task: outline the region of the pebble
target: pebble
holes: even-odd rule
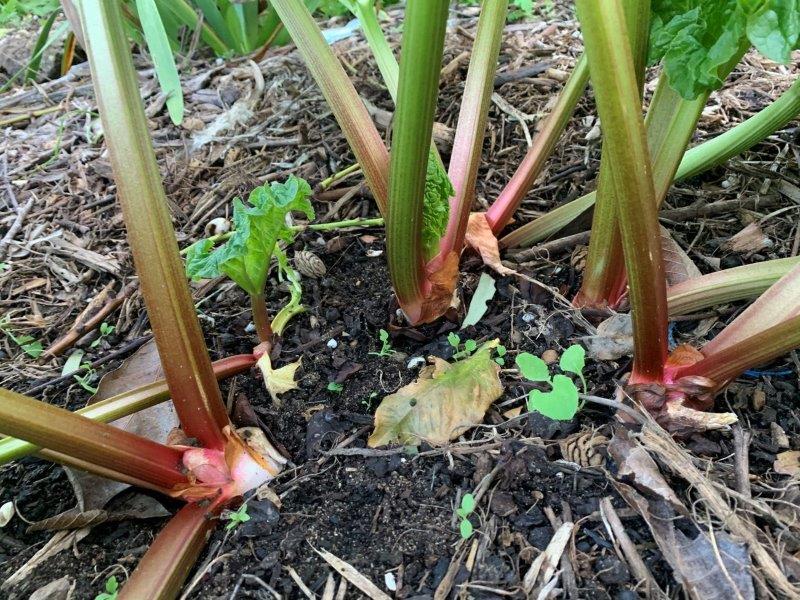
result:
[[[604,583],[608,585],[617,585],[625,583],[630,580],[630,570],[619,559],[613,556],[608,555],[599,558],[595,563],[594,568],[599,579]]]
[[[417,356],[410,359],[407,364],[407,368],[410,370],[423,366],[426,362],[425,358],[421,356]]]
[[[334,349],[338,347],[338,343],[335,339],[331,338],[326,344],[329,349]]]

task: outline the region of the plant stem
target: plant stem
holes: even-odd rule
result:
[[[715,305],[758,297],[783,276],[800,264],[800,257],[789,257],[791,258],[778,259],[731,268],[694,278],[668,288],[667,293],[670,316],[685,315],[711,307]]]
[[[800,315],[796,315],[778,324],[763,330],[749,337],[741,339],[721,349],[712,351],[702,350],[706,357],[692,365],[675,368],[670,375],[673,381],[688,376],[700,376],[709,378],[720,386],[752,367],[767,363],[784,355],[794,348],[800,347]]]
[[[615,168],[611,171],[615,190],[616,207],[620,220],[625,262],[630,280],[630,300],[633,323],[634,359],[633,382],[661,382],[667,347],[666,331],[667,317],[665,281],[652,177],[633,58],[627,37],[624,14],[619,0],[576,0],[600,120],[604,125],[604,151]]]
[[[207,448],[221,449],[225,441],[221,430],[229,421],[211,365],[182,264],[147,126],[137,80],[129,52],[128,43],[121,24],[120,3],[100,0],[82,0],[81,14],[96,97],[135,265],[167,382],[184,431]]]
[[[184,505],[159,533],[137,566],[127,583],[122,587],[118,600],[170,600],[177,597],[181,587],[207,542],[210,532],[218,522],[214,517],[214,511],[197,503]]]
[[[551,112],[541,124],[541,128],[535,137],[523,160],[508,183],[486,213],[486,218],[496,235],[506,227],[521,203],[534,184],[565,128],[586,88],[589,77],[588,63],[582,54],[559,95],[557,102]]]
[[[374,5],[374,0],[352,0],[347,4],[352,6],[353,12],[358,19],[365,37],[375,59],[382,78],[393,101],[396,105],[400,71],[399,64],[388,43],[378,20]]]
[[[691,177],[720,164],[748,149],[774,132],[784,127],[800,113],[800,77],[776,100],[759,112],[728,131],[689,150],[685,155],[677,171],[676,180]]]
[[[256,295],[250,295],[253,322],[260,342],[271,342],[273,338],[273,333],[269,316],[267,310],[266,299],[263,293]]]
[[[271,3],[302,55],[306,65],[320,88],[365,175],[366,180],[382,214],[386,215],[388,203],[388,182],[389,156],[383,141],[359,96],[338,60],[324,39],[316,23],[303,2],[296,0],[273,0]]]
[[[86,463],[90,471],[95,464],[103,470],[103,475],[118,473],[166,490],[187,482],[186,476],[180,470],[182,452],[178,450],[103,423],[98,423],[87,418],[5,389],[0,389],[0,432],[10,435]]]
[[[474,202],[477,174],[481,159],[487,120],[503,29],[508,11],[508,0],[485,0],[482,5],[468,71],[449,165],[448,174],[455,190],[455,196],[450,199],[450,211],[446,232],[440,243],[440,252],[444,257],[452,252],[460,253],[463,246],[470,212]]]
[[[90,420],[107,423],[153,406],[169,399],[169,390],[164,379],[133,389],[89,405],[74,412]],[[224,379],[245,371],[255,365],[255,357],[250,354],[227,357],[213,363],[215,375],[218,379]],[[4,464],[12,460],[37,452],[41,448],[22,440],[10,437],[0,438],[0,464]]]
[[[357,162],[323,180],[319,184],[319,189],[325,190],[338,181],[353,173],[360,171],[360,166]]]
[[[386,240],[389,269],[395,291],[401,306],[412,323],[420,319],[425,292],[425,259],[422,246],[423,204],[432,126],[436,104],[448,8],[448,0],[408,0],[404,26],[395,130],[392,148],[390,176],[390,199],[386,230]]]
[[[602,308],[608,306],[616,308],[624,297],[626,284],[623,253],[621,249],[621,239],[616,210],[617,200],[614,196],[616,192],[612,172],[615,167],[610,161],[610,156],[603,151],[598,180],[596,201],[591,230],[591,235],[582,285],[573,302],[576,306]],[[631,46],[640,104],[642,99],[649,35],[650,0],[623,0],[622,5],[626,19],[626,28]]]

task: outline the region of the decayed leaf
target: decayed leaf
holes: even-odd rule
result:
[[[461,329],[477,324],[487,311],[488,307],[488,303],[494,296],[496,292],[495,280],[484,272],[480,277],[478,285],[471,300],[467,314],[462,324]]]
[[[459,255],[452,251],[443,261],[437,270],[428,274],[428,278],[431,288],[422,305],[419,315],[408,315],[413,324],[427,323],[436,320],[446,312],[453,302],[453,295],[459,274]]]
[[[612,316],[602,322],[597,328],[597,334],[584,339],[589,356],[598,360],[615,360],[624,356],[630,356],[633,351],[632,321],[629,314],[620,313]]]
[[[504,266],[501,261],[499,250],[498,241],[485,217],[484,213],[471,213],[469,220],[465,240],[467,244],[478,252],[486,265],[502,275],[514,274],[515,271]]]
[[[662,226],[660,227],[662,254],[667,284],[671,286],[701,276],[702,274],[696,265],[682,248],[678,244],[673,238],[667,229]]]
[[[108,522],[117,522],[132,519],[146,519],[167,517],[171,514],[155,499],[147,495],[136,493],[127,498],[121,503],[112,503],[118,505],[112,510],[94,509],[85,511],[75,508],[46,519],[33,523],[28,527],[27,532],[69,530],[88,528]]]
[[[383,399],[375,414],[375,428],[367,443],[371,448],[395,442],[410,445],[425,441],[432,444],[444,444],[480,422],[489,406],[502,394],[502,386],[498,375],[500,368],[492,359],[492,351],[499,343],[498,339],[486,343],[470,357],[452,364],[434,357],[434,364],[423,368],[417,380]]]
[[[72,596],[76,585],[76,581],[68,576],[64,576],[45,585],[37,589],[30,595],[29,600],[69,600]]]
[[[724,244],[723,248],[729,250],[740,253],[757,252],[772,245],[772,241],[763,232],[758,223],[753,222],[734,235]]]
[[[295,380],[295,373],[301,365],[302,359],[277,369],[272,368],[271,361],[268,353],[265,352],[257,361],[257,365],[261,371],[263,376],[265,385],[275,405],[280,406],[281,402],[277,395],[292,390],[297,389],[297,384]]]
[[[774,464],[774,469],[776,473],[785,475],[796,476],[800,476],[800,451],[788,451],[777,454]]]
[[[4,581],[0,585],[0,589],[5,589],[18,584],[24,580],[42,563],[64,550],[71,548],[90,533],[90,529],[86,528],[74,531],[64,531],[58,532],[32,557],[27,562]]]

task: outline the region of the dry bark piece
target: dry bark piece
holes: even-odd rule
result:
[[[77,582],[66,575],[45,585],[37,589],[30,595],[29,600],[69,600],[73,593]]]
[[[383,399],[375,414],[375,428],[368,441],[370,448],[393,443],[416,445],[423,441],[438,445],[445,444],[480,422],[489,406],[501,395],[503,390],[499,377],[500,367],[492,359],[492,350],[499,344],[498,339],[485,344],[470,357],[453,364],[433,356],[433,364],[423,368],[418,379]]]
[[[304,276],[316,279],[321,278],[326,274],[327,270],[323,261],[315,254],[309,251],[297,251],[294,256],[294,264],[297,271]]]

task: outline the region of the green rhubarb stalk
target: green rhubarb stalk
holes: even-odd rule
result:
[[[119,3],[100,0],[81,0],[80,9],[95,93],[120,201],[141,289],[171,395],[184,431],[207,448],[222,449],[225,440],[222,430],[229,422],[208,354],[182,264],[147,126],[138,83],[123,30]]]
[[[343,4],[357,17],[368,44],[376,61],[379,71],[392,99],[396,104],[400,69],[399,64],[392,51],[377,19],[374,0],[343,0]]]
[[[169,399],[169,391],[166,381],[160,380],[94,403],[74,412],[86,418],[103,423],[107,423],[153,406]],[[213,363],[215,375],[218,379],[224,379],[245,371],[255,365],[255,358],[252,354],[227,357]],[[0,438],[0,465],[8,462],[39,451],[39,447],[23,440],[11,437]]]
[[[338,60],[324,39],[315,21],[303,3],[297,0],[273,0],[271,3],[301,53],[307,67],[320,88],[365,175],[366,180],[382,214],[386,214],[388,203],[388,176],[389,156],[383,141],[359,96]]]
[[[667,292],[669,316],[685,315],[724,303],[757,298],[788,272],[800,264],[800,257],[789,257],[791,258],[778,259],[731,268],[694,278],[668,288]]]
[[[164,445],[103,423],[93,421],[85,417],[14,392],[0,388],[0,432],[16,437],[85,463],[88,470],[95,472],[94,465],[103,470],[99,474],[128,482],[132,479],[144,483],[149,487],[166,491],[187,483],[186,477],[180,470],[182,451]]]
[[[189,574],[204,547],[211,532],[218,522],[215,517],[218,510],[200,503],[192,503],[182,507],[159,533],[131,576],[123,587],[118,600],[169,600],[177,597],[186,578]]]
[[[611,170],[621,230],[625,262],[630,281],[629,294],[633,324],[634,350],[634,368],[632,378],[633,383],[658,382],[662,380],[667,347],[667,319],[666,290],[652,177],[633,56],[627,36],[624,14],[620,0],[577,0],[577,7],[600,119],[604,126],[604,151],[615,168]]]
[[[422,316],[422,305],[426,294],[425,255],[422,242],[423,208],[429,154],[448,10],[448,0],[409,0],[405,14],[399,84],[390,170],[390,200],[386,226],[386,240],[389,269],[395,291],[401,306],[413,324]]]
[[[463,246],[471,209],[474,203],[477,174],[481,160],[487,120],[503,29],[507,16],[508,0],[485,0],[482,6],[465,85],[448,171],[455,193],[450,202],[449,218],[445,234],[440,243],[440,253],[445,256],[454,251],[459,253]]]
[[[494,233],[498,235],[507,225],[540,174],[573,113],[578,101],[584,94],[589,78],[588,64],[584,54],[579,59],[558,97],[556,104],[549,115],[544,119],[523,160],[501,193],[486,212],[486,218]]]
[[[750,368],[764,364],[785,355],[793,349],[800,347],[800,315],[795,313],[792,317],[768,328],[759,331],[747,337],[743,337],[724,347],[715,349],[703,348],[705,358],[691,365],[674,368],[670,372],[670,379],[674,381],[686,376],[695,376],[706,377],[721,386]]]
[[[610,160],[610,156],[602,153],[596,200],[591,231],[592,231],[582,285],[574,301],[575,306],[616,307],[625,294],[626,283],[624,276],[624,259],[621,250],[621,237],[617,221],[615,189],[612,173],[615,166]],[[631,47],[641,107],[643,93],[649,35],[650,13],[650,0],[623,0],[622,5],[626,19],[626,30]],[[619,272],[623,274],[622,280],[618,276]]]

